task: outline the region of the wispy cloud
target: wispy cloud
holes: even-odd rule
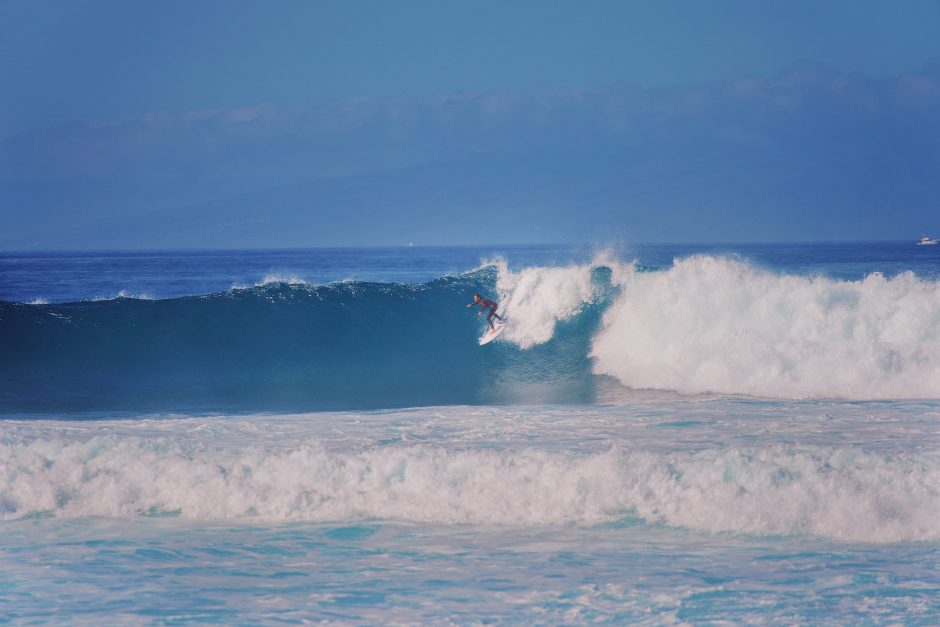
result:
[[[619,140],[627,142],[651,132],[667,133],[670,126],[732,140],[773,136],[803,123],[811,127],[829,123],[836,127],[897,122],[910,117],[925,122],[940,108],[940,61],[917,72],[886,80],[840,73],[818,65],[801,64],[775,77],[756,77],[689,88],[644,91],[612,88],[592,88],[524,93],[505,92],[444,94],[433,98],[383,101],[354,99],[285,106],[264,103],[242,108],[175,112],[153,112],[139,117],[67,124],[20,133],[0,143],[0,162],[5,180],[132,176],[153,169],[174,171],[198,164],[204,166],[259,151],[263,159],[279,153],[330,151],[334,159],[353,162],[375,153],[396,150],[431,158],[476,151],[513,149],[524,146]]]

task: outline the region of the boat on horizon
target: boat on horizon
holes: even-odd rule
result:
[[[935,239],[931,239],[928,235],[924,235],[917,243],[917,245],[936,245],[939,241]]]

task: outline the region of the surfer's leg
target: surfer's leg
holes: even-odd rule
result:
[[[496,315],[494,310],[490,310],[490,312],[487,317],[486,319],[492,329],[495,331],[495,327],[492,321],[492,318]]]

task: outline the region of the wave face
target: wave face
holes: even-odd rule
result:
[[[695,256],[675,261],[671,268],[654,271],[601,258],[583,265],[526,268],[513,272],[501,260],[475,272],[418,285],[352,282],[313,286],[297,281],[281,281],[204,296],[157,300],[122,298],[61,304],[0,303],[0,412],[317,410],[488,403],[593,402],[600,386],[611,377],[627,388],[752,395],[782,398],[940,398],[940,283],[903,273],[889,279],[876,274],[857,281],[775,274],[730,257]],[[476,345],[483,324],[463,307],[476,292],[495,294],[511,323],[499,341],[485,347]]]

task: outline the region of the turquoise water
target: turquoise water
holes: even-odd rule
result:
[[[936,624],[940,616],[940,296],[938,255],[907,244],[650,248],[629,254],[556,248],[494,250],[304,251],[240,253],[56,254],[4,255],[0,345],[0,617],[19,623],[122,624],[334,622],[349,623],[734,623]],[[491,347],[476,345],[483,324],[463,306],[479,290],[499,300],[513,324]],[[81,268],[103,258],[105,274],[85,275]],[[42,276],[42,292],[28,289],[30,273]]]
[[[109,520],[29,521],[5,541],[4,568],[15,568],[19,577],[5,585],[2,596],[7,617],[73,624],[98,624],[105,613],[112,624],[150,622],[160,624],[203,623],[250,624],[315,620],[369,623],[434,623],[525,622],[529,623],[634,622],[660,624],[729,621],[737,623],[881,623],[934,624],[939,609],[938,551],[935,546],[850,546],[800,538],[733,538],[645,526],[626,528],[537,528],[525,530],[453,527],[386,522],[348,526],[302,523],[268,527],[233,527],[147,519],[130,526]]]

